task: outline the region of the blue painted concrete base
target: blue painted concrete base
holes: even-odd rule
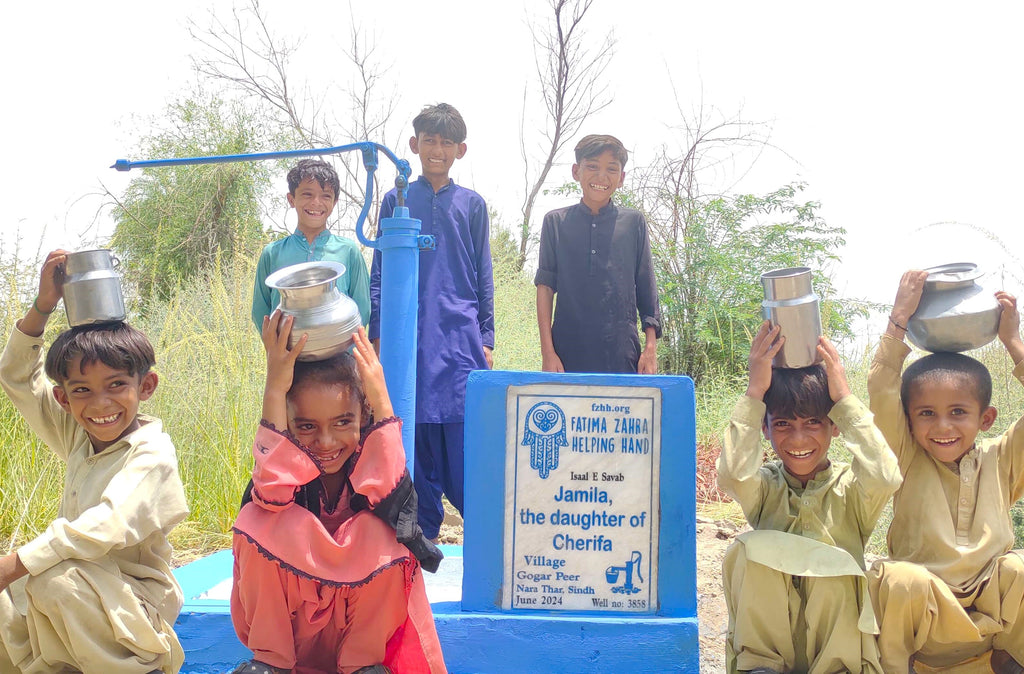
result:
[[[698,624],[696,618],[611,618],[571,616],[567,617],[473,613],[461,612],[459,604],[435,606],[435,619],[445,655],[445,661],[451,674],[520,674],[524,672],[539,673],[679,672],[697,674],[699,670]]]
[[[462,611],[461,601],[432,601],[432,609],[449,673],[454,674],[523,674],[609,672],[677,672],[699,674],[698,620],[694,618],[557,616],[550,614],[471,613]],[[232,553],[227,549],[175,570],[185,596],[185,603],[175,627],[187,655],[183,674],[225,674],[238,663],[251,657],[251,652],[239,643],[231,623],[228,601],[218,595],[216,588],[231,577]],[[462,579],[462,546],[441,546],[447,558],[438,574],[425,574],[429,595],[451,597],[454,586],[457,597]]]

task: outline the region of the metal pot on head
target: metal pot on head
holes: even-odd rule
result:
[[[960,352],[981,347],[992,341],[997,335],[1002,307],[991,292],[982,287],[976,280],[984,274],[975,263],[953,263],[929,268],[925,270],[929,272],[918,307],[907,323],[907,338],[916,346],[929,352]]]
[[[73,327],[125,320],[126,314],[119,274],[116,270],[120,262],[109,249],[95,249],[68,253],[64,265],[63,299],[69,325]]]
[[[298,360],[309,361],[324,360],[349,348],[362,321],[357,304],[337,288],[336,282],[345,272],[345,265],[330,261],[314,261],[284,267],[268,276],[265,281],[266,285],[280,293],[280,302],[277,308],[285,315],[294,317],[289,344],[291,349],[304,332],[309,336]]]
[[[794,267],[769,271],[760,276],[766,298],[762,303],[762,314],[771,324],[780,326],[785,343],[773,360],[773,367],[794,369],[806,367],[818,363],[821,359],[817,351],[818,340],[822,333],[818,296],[813,291],[810,267]]]

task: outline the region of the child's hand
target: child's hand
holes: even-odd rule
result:
[[[904,339],[909,319],[917,310],[929,272],[922,270],[908,270],[901,278],[887,328],[885,333],[900,340]]]
[[[542,371],[546,372],[563,373],[564,371],[564,366],[560,359],[553,350],[549,353],[542,350]]]
[[[383,369],[373,346],[367,338],[364,328],[360,327],[357,334],[353,336],[354,348],[352,353],[357,365],[362,382],[365,398],[372,408],[375,420],[381,420],[395,415],[393,410],[386,386]]]
[[[308,336],[304,334],[299,338],[292,349],[288,349],[288,341],[291,334],[294,316],[283,316],[280,310],[275,310],[270,316],[264,317],[261,333],[261,337],[267,356],[267,368],[266,391],[273,391],[284,395],[291,388],[295,363],[307,340]]]
[[[63,294],[63,287],[64,275],[63,268],[67,255],[66,251],[58,249],[53,251],[48,254],[41,269],[37,295],[23,317],[17,324],[19,330],[29,336],[38,337],[43,334],[50,315],[55,309]]]
[[[1021,339],[1020,332],[1020,317],[1015,296],[1004,291],[998,291],[995,295],[1002,308],[999,321],[998,336],[1011,357],[1015,365],[1024,360],[1024,343]]]
[[[27,570],[23,565],[16,552],[12,552],[0,558],[0,592],[3,592],[12,583],[16,580],[28,574]]]
[[[830,396],[833,402],[838,402],[851,393],[842,363],[838,352],[832,343],[826,337],[821,336],[817,348],[817,352],[822,358],[826,371]]]
[[[48,254],[41,269],[38,293],[36,300],[36,308],[44,312],[49,313],[53,311],[63,295],[64,271],[64,266],[67,256],[67,251],[60,249],[52,251]]]
[[[780,336],[781,327],[777,325],[773,327],[766,319],[761,325],[758,332],[752,341],[749,359],[749,382],[746,395],[757,400],[762,400],[771,383],[772,373],[772,361],[784,344],[785,338]]]

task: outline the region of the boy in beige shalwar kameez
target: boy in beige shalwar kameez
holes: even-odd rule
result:
[[[837,351],[824,337],[817,348],[825,365],[795,370],[772,369],[771,362],[783,343],[778,330],[764,323],[751,344],[749,387],[735,407],[718,464],[719,485],[740,504],[754,531],[741,534],[725,555],[723,578],[730,617],[726,656],[728,672],[808,672],[818,674],[845,672],[882,673],[874,637],[877,632],[864,578],[864,549],[883,507],[900,483],[897,465],[866,407],[850,392]],[[828,457],[830,442],[842,432],[854,464],[831,463]],[[780,460],[764,463],[760,440],[763,432]]]
[[[13,553],[0,557],[0,674],[78,672],[88,674],[177,673],[185,656],[172,628],[182,604],[181,591],[171,572],[168,533],[188,513],[173,444],[157,419],[138,414],[138,404],[151,396],[157,384],[152,347],[144,334],[123,323],[69,330],[57,337],[49,352],[45,370],[59,385],[51,387],[44,373],[42,334],[48,317],[63,294],[55,271],[66,257],[58,250],[48,256],[41,275],[39,296],[12,332],[0,361],[0,382],[30,427],[66,464],[65,486],[56,520],[46,530]]]
[[[1012,551],[1014,536],[1008,511],[1024,492],[1024,420],[1018,420],[999,437],[975,442],[976,434],[993,426],[997,411],[990,405],[991,379],[983,364],[962,354],[931,354],[911,364],[901,376],[903,364],[911,349],[903,342],[908,318],[916,311],[928,272],[911,270],[902,277],[889,324],[870,369],[868,381],[870,408],[897,458],[905,482],[894,498],[894,515],[888,534],[890,559],[876,562],[869,573],[869,585],[881,626],[879,648],[886,674],[912,671],[912,660],[943,670],[976,657],[975,671],[988,671],[983,658],[991,648],[991,669],[1000,674],[1022,674],[1024,658],[1024,551]],[[1002,306],[998,335],[1015,365],[1013,375],[1024,383],[1024,346],[1019,333],[1019,315],[1013,295],[995,293]]]

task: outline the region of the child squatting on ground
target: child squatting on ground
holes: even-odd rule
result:
[[[547,213],[543,219],[538,266],[535,278],[538,327],[542,354],[543,371],[657,374],[657,340],[661,335],[660,311],[647,224],[641,212],[612,204],[612,195],[623,185],[628,154],[621,141],[611,135],[587,135],[576,146],[572,175],[583,193],[579,203]],[[646,342],[641,351],[637,330],[638,317]]]
[[[444,516],[442,493],[462,515],[464,499],[464,430],[466,385],[469,371],[492,368],[492,351],[495,343],[494,298],[488,212],[485,201],[478,193],[455,183],[449,175],[454,162],[465,155],[467,127],[460,113],[452,106],[444,103],[425,107],[413,120],[414,136],[409,139],[411,151],[421,159],[421,175],[409,185],[406,203],[411,217],[421,221],[421,234],[435,236],[436,250],[420,255],[415,431],[415,485],[419,500],[419,521],[427,538],[437,539]],[[375,250],[371,274],[372,315],[369,327],[370,339],[389,339],[380,333],[381,253]],[[397,192],[391,189],[383,199],[379,218],[392,218],[397,201]]]
[[[879,649],[886,674],[913,671],[914,660],[941,669],[991,652],[991,669],[999,674],[1022,674],[1024,658],[1024,551],[1011,551],[1014,539],[1009,513],[1013,504],[1024,495],[1024,429],[1019,419],[997,438],[976,441],[977,434],[993,426],[997,410],[990,406],[992,383],[986,367],[974,359],[958,353],[935,353],[916,360],[900,375],[910,350],[904,341],[908,319],[917,309],[928,271],[906,271],[901,280],[888,326],[871,365],[868,378],[869,405],[898,462],[904,483],[894,496],[892,521],[887,536],[890,559],[876,562],[869,573],[871,595],[880,624]],[[1024,383],[1024,344],[1021,340],[1015,296],[999,291],[996,296],[1002,308],[997,335],[1015,365],[1013,375]]]
[[[864,569],[864,548],[886,503],[901,482],[897,464],[865,406],[851,393],[837,351],[825,337],[816,348],[824,364],[800,369],[773,369],[771,363],[784,342],[779,327],[763,322],[751,345],[748,389],[735,406],[717,464],[719,485],[740,504],[753,530],[740,535],[727,551],[723,566],[723,581],[729,616],[726,655],[728,672],[833,674],[839,672],[882,672],[875,640],[877,630],[868,595]],[[841,433],[854,461],[851,465],[829,461],[830,441]],[[764,463],[760,441],[762,433],[780,460]]]
[[[297,674],[362,672],[367,673],[435,674],[446,671],[420,567],[435,572],[442,553],[424,538],[415,518],[416,500],[402,445],[400,420],[394,417],[380,362],[361,327],[353,351],[319,362],[296,361],[307,339],[304,334],[290,351],[287,346],[293,320],[277,311],[263,321],[262,338],[267,354],[267,377],[263,403],[263,420],[255,438],[253,479],[233,529],[234,579],[230,612],[238,637],[254,654],[254,660],[240,664],[235,673],[261,674],[292,670]]]
[[[56,518],[43,533],[0,560],[0,673],[73,671],[130,673],[178,672],[185,657],[172,627],[182,606],[182,593],[172,574],[168,532],[189,514],[173,445],[158,419],[138,413],[139,403],[152,397],[158,382],[153,347],[143,333],[122,322],[73,328],[58,335],[45,357],[45,373],[57,384],[51,387],[44,374],[42,335],[49,316],[63,295],[62,272],[66,252],[49,253],[41,271],[38,295],[11,335],[0,361],[0,383],[29,426],[66,464],[65,486]]]
[[[261,330],[263,320],[279,303],[280,295],[278,291],[267,286],[264,281],[272,273],[287,266],[314,261],[329,261],[342,263],[346,271],[335,281],[338,289],[357,303],[364,326],[370,318],[369,277],[365,261],[356,242],[351,239],[333,234],[328,229],[328,220],[337,203],[340,187],[339,177],[331,165],[319,159],[302,159],[287,173],[288,205],[296,211],[297,225],[292,234],[269,244],[263,249],[257,264],[251,313],[256,329]]]

